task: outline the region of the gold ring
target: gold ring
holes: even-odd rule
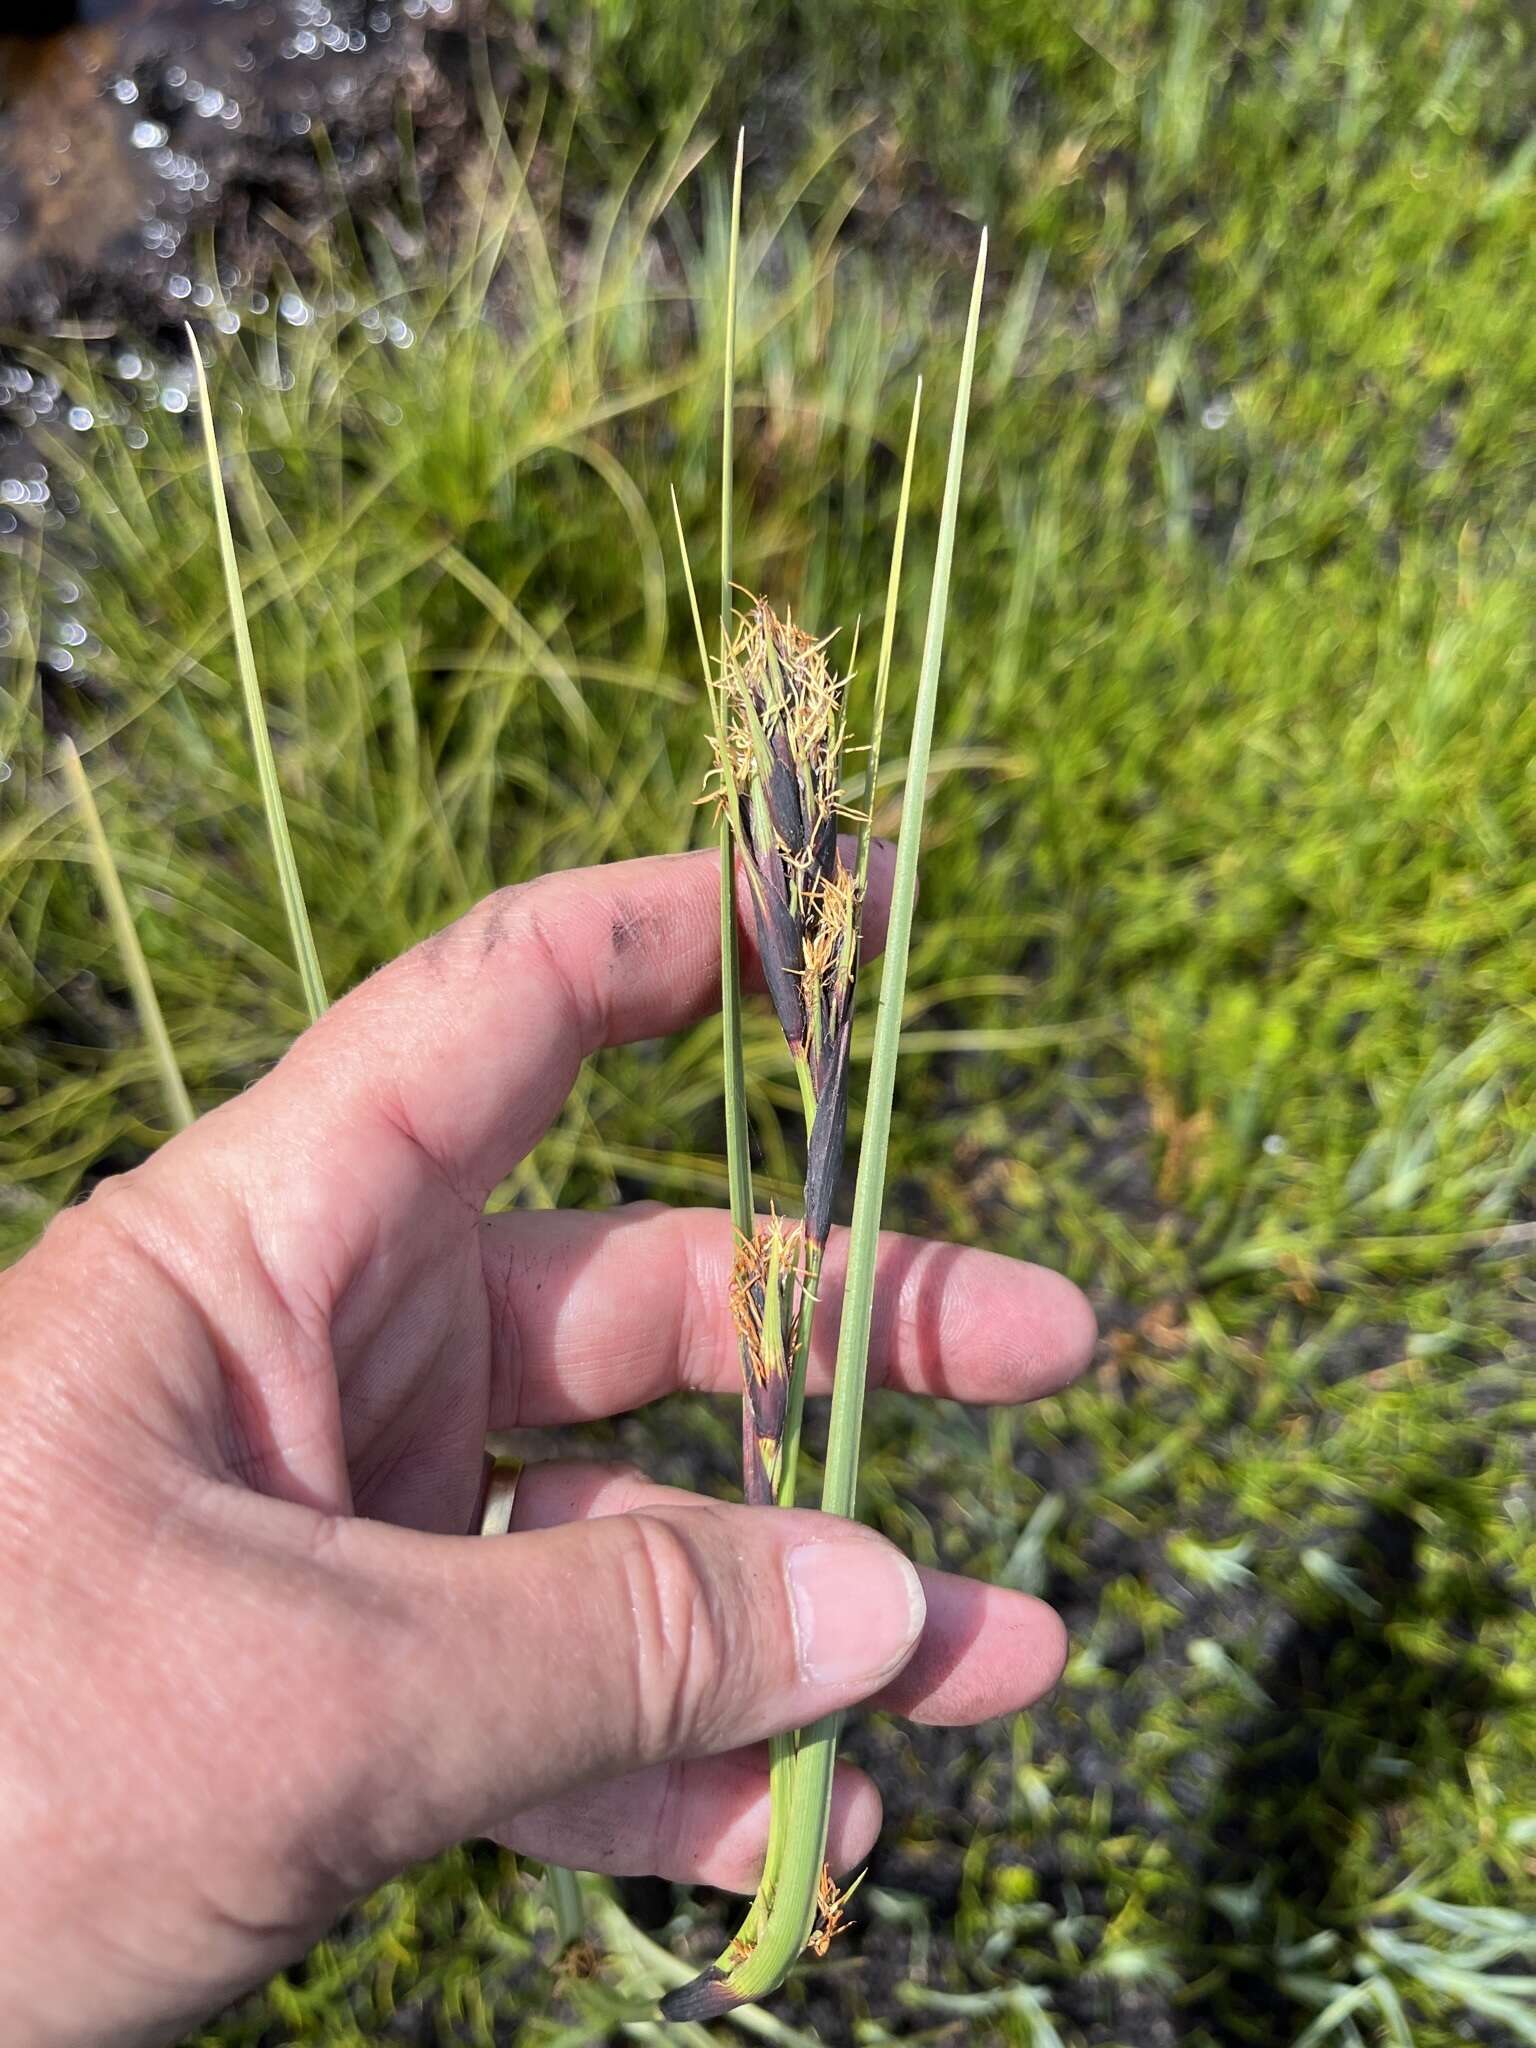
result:
[[[480,1527],[481,1536],[505,1536],[510,1532],[516,1494],[524,1468],[522,1459],[492,1457],[488,1455]]]

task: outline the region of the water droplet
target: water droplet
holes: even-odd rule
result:
[[[146,120],[140,120],[134,124],[130,138],[132,145],[139,150],[150,150],[162,148],[168,140],[168,130],[161,124]]]
[[[46,665],[60,672],[68,672],[74,667],[74,657],[68,649],[57,646],[51,646],[44,650],[43,659]]]
[[[1277,1133],[1271,1133],[1266,1135],[1262,1141],[1262,1150],[1267,1156],[1274,1157],[1282,1155],[1287,1150],[1285,1138]]]
[[[289,291],[281,295],[278,308],[281,318],[289,324],[301,327],[309,323],[312,316],[310,307],[298,293]]]
[[[214,317],[214,326],[222,333],[229,335],[239,331],[241,324],[239,315],[230,308],[221,308]]]
[[[192,281],[183,274],[174,274],[167,281],[167,291],[171,297],[178,300],[185,300],[192,294]]]
[[[162,391],[160,401],[162,407],[167,413],[180,414],[186,412],[188,405],[188,393],[179,386],[167,385]]]
[[[127,77],[120,77],[113,82],[111,89],[113,95],[122,105],[131,105],[137,102],[139,96],[138,87],[132,79]]]
[[[89,431],[95,424],[95,416],[89,408],[78,405],[71,408],[68,414],[68,425],[77,432]]]
[[[1223,396],[1209,402],[1204,408],[1201,415],[1201,423],[1207,430],[1218,431],[1227,425],[1232,416],[1233,408],[1230,398]]]
[[[136,380],[142,375],[144,367],[142,359],[136,352],[125,351],[116,358],[117,375],[125,380]]]
[[[136,450],[141,450],[148,445],[148,434],[142,427],[132,426],[125,430],[124,440],[129,447]]]
[[[0,480],[0,499],[9,504],[18,504],[27,502],[27,485],[18,477],[7,477]]]
[[[87,630],[76,621],[67,621],[58,628],[57,637],[59,642],[66,646],[73,647],[81,645],[87,638]]]
[[[9,761],[0,759],[0,784],[7,782],[11,777],[13,772],[12,765]]]

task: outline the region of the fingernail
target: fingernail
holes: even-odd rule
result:
[[[804,1679],[813,1685],[842,1687],[863,1684],[872,1689],[902,1665],[922,1630],[927,1606],[916,1569],[892,1545],[867,1533],[851,1533],[798,1546],[787,1558],[800,1669]]]

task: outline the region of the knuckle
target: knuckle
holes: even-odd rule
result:
[[[639,1513],[628,1518],[618,1558],[631,1629],[630,1664],[634,1688],[633,1724],[643,1760],[661,1760],[728,1739],[729,1699],[740,1664],[730,1591],[705,1569],[696,1543],[672,1520]]]
[[[137,1234],[144,1206],[145,1187],[143,1166],[108,1176],[96,1183],[84,1200],[62,1211],[49,1227],[48,1238],[56,1242],[62,1239],[100,1243],[130,1240]]]
[[[547,998],[559,1004],[585,1047],[605,1014],[601,993],[587,970],[588,949],[571,939],[579,936],[582,898],[571,889],[568,877],[548,873],[498,890],[473,915],[481,959],[488,959],[505,946],[514,949],[518,966],[538,979]]]

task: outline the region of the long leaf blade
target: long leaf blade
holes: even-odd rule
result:
[[[167,1111],[174,1126],[181,1130],[192,1124],[195,1114],[174,1052],[126,894],[86,773],[72,740],[63,739],[60,758],[71,796],[85,828],[98,885],[105,900],[123,968],[129,983],[138,1017],[157,1068]]]
[[[877,667],[866,772],[863,814],[860,828],[857,878],[859,898],[862,902],[867,883],[874,808],[882,744],[911,489],[922,396],[922,376],[916,380],[899,497]]]
[[[309,1019],[314,1022],[327,1007],[327,997],[299,877],[258,680],[223,478],[206,374],[195,335],[188,324],[187,333],[198,394],[204,444],[239,675],[244,698],[261,795],[284,909]]]
[[[728,811],[719,827],[723,1052],[728,1177],[733,1224],[738,1236],[751,1237],[754,1227],[743,1037],[739,934],[735,866],[735,837]],[[736,303],[739,259],[744,130],[739,132],[733,179],[728,260],[722,435],[720,649],[722,664],[729,638],[733,560],[733,512]],[[690,600],[697,615],[690,574]]]
[[[921,833],[948,605],[960,489],[988,239],[983,229],[972,290],[956,400],[908,764],[851,1226],[844,1300],[837,1355],[822,1505],[825,1511],[849,1517],[854,1511],[877,1253],[901,1027],[916,894]]]

